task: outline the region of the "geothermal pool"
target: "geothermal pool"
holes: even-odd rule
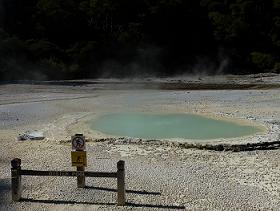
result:
[[[152,139],[169,139],[174,138],[193,139],[204,140],[222,138],[231,138],[252,135],[262,131],[259,127],[249,125],[245,125],[232,121],[214,119],[192,114],[158,114],[136,113],[113,113],[109,114],[105,114],[89,122],[90,128],[112,136],[131,137],[135,138]]]

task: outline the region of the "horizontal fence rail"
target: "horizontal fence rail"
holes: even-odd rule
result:
[[[92,177],[102,177],[117,178],[117,172],[98,172],[80,171],[47,171],[29,170],[21,170],[19,171],[20,175],[31,176],[59,176],[64,177],[62,176],[73,177],[79,176]]]
[[[53,171],[31,170],[22,170],[21,167],[21,159],[17,158],[16,158],[11,161],[12,168],[11,169],[12,194],[12,200],[15,201],[19,201],[21,198],[22,187],[21,183],[22,179],[22,176],[50,176],[73,177],[81,177],[79,176],[88,177],[101,177],[116,178],[117,180],[117,204],[121,206],[125,205],[126,192],[125,191],[125,162],[121,160],[117,162],[117,172],[101,172],[79,171]]]

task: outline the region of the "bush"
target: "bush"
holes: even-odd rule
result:
[[[61,55],[63,54],[62,50],[59,47],[52,43],[48,41],[44,40],[30,40],[26,41],[26,46],[28,46],[28,49],[34,60],[52,57],[62,57]]]
[[[52,57],[48,58],[43,59],[39,62],[41,71],[43,73],[50,79],[62,79],[64,76],[67,69],[66,65],[61,61],[56,58]]]
[[[259,52],[253,52],[250,54],[251,58],[251,62],[259,69],[263,70],[272,69],[274,65],[274,59],[272,55]]]
[[[280,62],[276,62],[274,66],[273,71],[277,73],[280,73]]]
[[[16,37],[15,36],[11,37],[5,32],[4,31],[0,29],[0,80],[11,80],[22,79],[24,78],[26,74],[25,67],[27,65],[26,56],[27,49],[23,42]]]

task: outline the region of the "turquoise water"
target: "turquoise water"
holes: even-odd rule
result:
[[[260,132],[259,128],[252,126],[246,126],[227,121],[213,119],[191,114],[156,114],[134,113],[117,113],[113,114],[106,114],[89,123],[92,130],[93,129],[103,133],[115,136],[124,136],[137,138],[152,139],[184,138],[185,139],[200,139],[204,140],[209,139],[239,137],[249,135]]]

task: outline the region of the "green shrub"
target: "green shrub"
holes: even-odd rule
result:
[[[263,70],[272,69],[274,64],[274,59],[272,55],[259,52],[253,52],[250,54],[251,58],[251,62],[259,69]]]
[[[67,72],[67,68],[66,66],[63,62],[56,58],[52,57],[43,59],[39,62],[41,69],[41,70],[48,78],[53,79],[61,79],[64,77],[66,70]]]
[[[280,62],[276,62],[274,65],[273,71],[277,73],[280,73]]]
[[[52,43],[48,41],[44,40],[29,40],[25,42],[28,47],[28,49],[33,57],[36,59],[52,57],[60,57],[61,53],[62,55],[62,51],[59,47]]]

